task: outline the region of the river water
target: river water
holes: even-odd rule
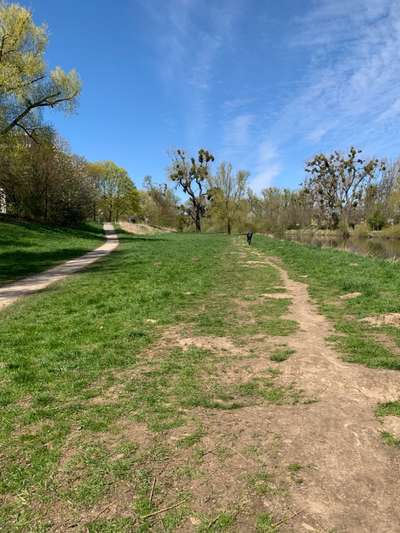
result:
[[[387,259],[400,259],[400,240],[394,239],[370,238],[358,238],[342,239],[339,237],[323,236],[308,234],[287,234],[284,239],[291,240],[305,244],[310,244],[319,247],[326,247],[349,251],[366,256],[380,257]]]

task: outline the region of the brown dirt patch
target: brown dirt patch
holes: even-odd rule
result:
[[[357,297],[362,296],[362,293],[358,292],[354,292],[350,293],[340,296],[340,299],[345,301],[357,298]]]
[[[291,298],[289,297],[291,296],[286,293],[267,293],[260,295],[264,298],[273,299],[286,299]]]
[[[400,439],[400,417],[394,416],[385,416],[383,420],[383,430],[388,432],[394,435],[395,438]]]
[[[159,227],[153,226],[143,223],[132,223],[121,221],[118,223],[123,230],[133,234],[140,235],[145,235],[161,233],[167,233],[176,232],[175,228]]]
[[[176,339],[177,345],[183,349],[184,351],[192,347],[200,348],[208,350],[215,352],[226,352],[230,354],[238,354],[244,352],[234,344],[231,339],[224,337],[198,336],[194,337],[177,337]]]
[[[389,313],[391,314],[386,314],[378,316],[372,317],[366,317],[361,321],[376,326],[400,326],[400,313]]]
[[[373,335],[374,339],[375,339],[381,344],[394,354],[400,355],[400,348],[394,340],[394,339],[383,333],[378,333]]]

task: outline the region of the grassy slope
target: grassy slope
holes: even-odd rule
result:
[[[96,225],[88,224],[76,229],[58,228],[37,224],[0,222],[0,285],[46,269],[58,263],[83,254],[101,244],[103,237],[102,229]]]
[[[150,237],[136,237],[121,233],[121,249],[85,272],[62,283],[52,290],[19,303],[3,312],[0,323],[1,350],[0,367],[2,426],[0,430],[0,497],[4,498],[0,513],[0,523],[9,525],[7,531],[45,530],[59,520],[83,520],[89,531],[132,531],[133,523],[142,531],[151,531],[152,523],[139,517],[180,498],[188,498],[188,503],[161,516],[165,530],[171,531],[190,514],[190,479],[198,469],[203,452],[200,446],[203,430],[197,419],[198,409],[229,410],[264,402],[297,402],[295,392],[275,385],[273,372],[239,384],[224,384],[224,372],[217,371],[223,358],[203,349],[192,348],[185,352],[168,342],[160,352],[147,350],[156,345],[164,329],[178,323],[183,334],[190,328],[197,335],[232,335],[240,347],[253,333],[288,334],[296,328],[296,323],[280,318],[287,308],[288,300],[261,303],[254,298],[280,283],[278,273],[272,268],[250,269],[240,265],[232,252],[232,240],[223,236],[162,235]],[[131,496],[123,518],[93,517],[110,501],[114,492]],[[152,443],[143,446],[121,433],[121,423],[133,428],[138,424],[144,424],[153,437]],[[207,525],[216,516],[199,516],[203,530],[222,531],[236,520],[228,511],[218,518],[210,530]],[[170,431],[189,422],[198,428],[174,445],[165,435]],[[165,481],[159,477],[153,502],[148,497],[154,473],[160,471],[168,456],[170,466]],[[235,300],[242,296],[248,308],[238,307]],[[179,465],[183,450],[187,450],[184,469]],[[112,395],[113,387],[117,387],[118,394]],[[261,516],[260,523],[270,518]],[[110,438],[113,446],[105,445]],[[254,503],[261,497],[254,495]]]
[[[271,239],[257,235],[254,241],[256,247],[270,255],[281,258],[290,275],[299,281],[306,282],[309,286],[311,295],[318,303],[323,313],[334,320],[338,334],[334,341],[348,361],[365,364],[370,367],[381,367],[400,370],[400,329],[392,326],[374,327],[359,320],[366,317],[400,312],[400,271],[398,263],[389,262],[382,259],[363,257],[352,253],[329,249],[322,249],[293,242]],[[363,293],[360,297],[344,301],[339,297],[353,292]]]

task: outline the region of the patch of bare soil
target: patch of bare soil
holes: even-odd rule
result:
[[[396,439],[400,439],[400,417],[394,416],[385,416],[382,422],[383,430],[392,434]]]
[[[396,343],[393,338],[389,336],[384,333],[377,333],[372,336],[376,339],[376,340],[390,351],[395,354],[400,355],[400,348]]]
[[[261,512],[267,512],[276,517],[290,516],[292,509],[286,496],[286,491],[291,482],[286,464],[282,469],[274,465],[274,456],[279,455],[280,439],[270,424],[264,407],[247,407],[236,411],[220,411],[216,414],[205,410],[198,414],[201,418],[205,435],[201,441],[202,459],[197,468],[196,474],[190,482],[188,488],[194,496],[192,506],[193,516],[217,516],[223,511],[228,512],[236,518],[234,525],[231,530],[240,532],[255,531],[256,516]],[[194,532],[193,522],[180,530]],[[188,450],[182,455],[188,457]]]
[[[304,512],[294,519],[288,531],[390,532],[400,531],[400,508],[398,504],[399,492],[400,456],[383,444],[380,435],[381,427],[373,412],[377,403],[391,400],[398,397],[400,392],[400,377],[396,371],[367,368],[343,362],[325,340],[332,332],[332,326],[310,301],[306,285],[291,280],[278,262],[271,259],[269,263],[279,270],[293,303],[291,309],[292,318],[300,324],[299,330],[286,341],[297,353],[285,363],[284,374],[306,392],[319,400],[315,403],[282,408],[278,407],[270,414],[271,424],[278,433],[282,435],[281,458],[289,462],[294,457],[297,463],[310,466],[303,475],[304,479],[299,489],[290,491],[295,505]],[[258,252],[253,252],[256,257],[263,256]]]
[[[264,298],[273,299],[288,299],[290,296],[286,293],[267,293],[260,295]]]
[[[392,313],[388,314],[384,314],[379,316],[371,317],[365,317],[362,321],[375,326],[383,326],[387,325],[394,326],[400,326],[400,313]]]
[[[266,263],[265,261],[253,260],[249,260],[244,263],[251,266],[255,265],[257,266],[260,265],[265,265]]]
[[[189,348],[194,347],[208,350],[221,353],[226,352],[230,354],[237,354],[241,352],[240,348],[237,347],[229,338],[223,337],[201,336],[187,337],[183,337],[177,336],[175,339],[177,345],[185,351]]]
[[[132,223],[121,221],[118,223],[123,230],[133,234],[140,235],[144,235],[160,233],[167,233],[176,232],[175,228],[159,227],[153,226],[143,223]]]
[[[362,293],[358,292],[351,292],[353,293],[348,293],[344,295],[340,296],[340,299],[345,301],[349,300],[354,299],[362,295]]]

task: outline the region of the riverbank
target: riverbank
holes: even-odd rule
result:
[[[303,245],[309,245],[320,248],[331,248],[354,253],[369,257],[377,257],[392,261],[398,261],[400,257],[400,239],[383,237],[382,232],[372,232],[368,235],[355,231],[346,240],[338,231],[324,230],[319,230],[315,231],[309,230],[296,230],[287,232],[283,237],[285,240],[298,242]]]
[[[370,230],[367,225],[357,225],[354,230],[350,230],[350,237],[362,238],[389,239],[400,239],[400,224],[388,226],[380,230]],[[301,229],[294,229],[284,231],[284,237],[296,238],[297,237],[299,241],[301,237],[311,237],[311,236],[320,238],[341,239],[344,237],[340,230],[321,229],[315,228],[303,228]]]

